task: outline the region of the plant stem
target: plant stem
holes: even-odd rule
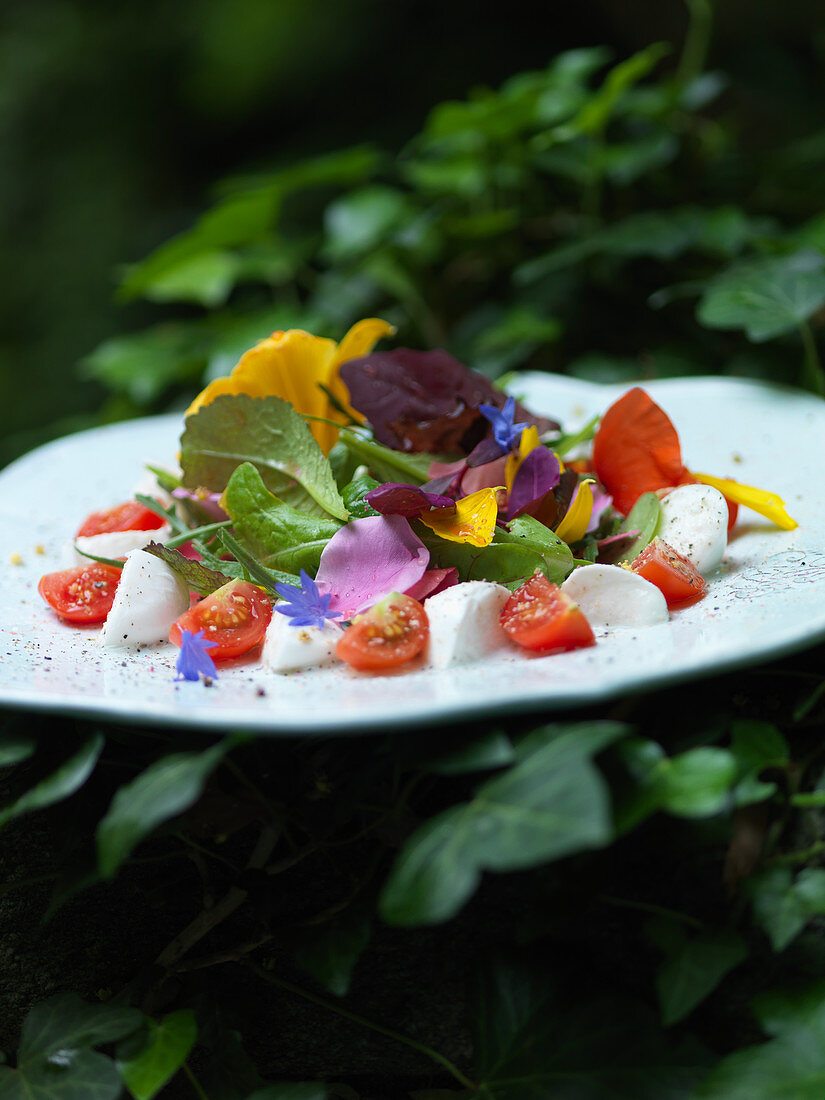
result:
[[[698,919],[687,914],[650,903],[642,902],[630,899],[619,898],[611,895],[599,894],[596,899],[615,907],[631,909],[676,920],[700,931],[704,931],[705,926],[703,922]]]
[[[770,865],[779,865],[805,863],[812,859],[825,853],[825,841],[817,841],[808,848],[775,856],[766,861]]]
[[[308,1001],[326,1009],[342,1017],[403,1044],[419,1052],[438,1064],[466,1089],[475,1089],[474,1083],[451,1061],[443,1055],[422,1043],[367,1019],[289,982],[247,960],[244,964],[264,980]]]
[[[200,1100],[209,1100],[208,1096],[188,1065],[188,1063],[184,1061],[182,1065],[182,1068],[185,1074],[199,1099]]]
[[[231,521],[227,520],[188,530],[181,534],[168,539],[164,544],[168,548],[173,549],[190,540],[195,538],[202,539],[207,538],[220,531],[227,528],[231,525]]]
[[[701,74],[705,67],[712,29],[713,13],[711,0],[685,0],[689,15],[689,20],[683,47],[676,75],[677,84],[683,86]]]
[[[820,396],[825,398],[825,374],[819,356],[811,327],[807,322],[800,326],[800,331],[804,352],[803,370],[802,375],[803,383],[813,392]]]

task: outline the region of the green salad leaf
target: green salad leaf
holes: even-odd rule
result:
[[[522,516],[511,522],[506,529],[498,528],[489,546],[481,548],[463,543],[456,543],[440,538],[418,524],[417,532],[431,552],[430,565],[434,568],[457,567],[461,580],[488,580],[509,586],[517,585],[539,569],[554,583],[560,583],[573,569],[573,556],[567,544],[542,523],[530,516]]]
[[[332,515],[344,521],[349,517],[329,463],[304,420],[289,403],[277,397],[253,398],[245,394],[222,395],[187,418],[181,441],[181,462],[184,484],[191,488],[203,487],[219,493],[224,490],[237,467],[246,462],[251,463],[258,471],[266,488],[292,507],[310,515]]]
[[[336,519],[307,515],[285,503],[268,490],[258,469],[251,463],[243,463],[232,475],[225,493],[225,507],[233,523],[235,534],[245,549],[265,567],[296,574],[303,568],[313,574],[317,569],[321,553],[326,544],[342,525]]]

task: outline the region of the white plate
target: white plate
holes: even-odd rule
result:
[[[822,538],[825,509],[825,402],[798,392],[743,380],[706,378],[659,381],[645,386],[676,423],[687,467],[777,491],[801,526],[786,533],[742,509],[738,532],[705,599],[672,615],[669,624],[600,637],[596,648],[539,658],[508,652],[453,671],[416,670],[372,677],[340,667],[284,676],[267,673],[255,662],[224,669],[212,686],[174,681],[175,649],[166,643],[133,653],[97,648],[97,629],[63,626],[37,596],[36,585],[41,574],[63,567],[62,547],[88,512],[127,499],[146,462],[167,464],[175,453],[180,424],[175,416],[125,423],[74,435],[41,448],[0,473],[0,558],[6,565],[6,581],[0,593],[0,704],[146,723],[221,729],[242,727],[270,734],[374,731],[521,711],[547,713],[759,662],[809,645],[825,637],[825,549]],[[598,386],[559,377],[524,374],[512,388],[533,411],[551,414],[570,427],[601,411],[628,387]]]

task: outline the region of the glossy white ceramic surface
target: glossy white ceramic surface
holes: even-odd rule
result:
[[[362,675],[340,666],[284,676],[268,672],[257,662],[242,660],[222,670],[212,686],[174,681],[175,648],[164,643],[134,652],[100,649],[97,628],[71,628],[60,623],[39,597],[35,588],[41,574],[63,567],[62,548],[88,512],[128,499],[145,463],[171,464],[181,424],[172,416],[121,424],[71,436],[35,451],[0,473],[0,555],[6,578],[0,592],[0,705],[57,711],[137,723],[196,726],[206,729],[250,728],[263,733],[358,733],[527,710],[541,715],[758,662],[815,643],[825,636],[825,402],[798,392],[749,381],[709,378],[656,381],[646,387],[676,423],[687,467],[770,489],[781,494],[800,527],[787,533],[743,509],[734,538],[704,600],[673,614],[666,625],[600,634],[596,648],[546,657],[529,657],[519,652],[498,653],[474,665],[442,671],[421,668],[384,675]],[[511,388],[535,411],[553,415],[569,429],[603,410],[628,387],[598,386],[553,376],[524,374]]]

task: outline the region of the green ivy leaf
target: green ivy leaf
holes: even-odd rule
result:
[[[812,917],[825,915],[825,868],[805,868],[795,878],[790,867],[778,866],[767,869],[750,880],[748,887],[753,905],[754,916],[768,936],[775,951],[781,952],[794,940]]]
[[[69,797],[81,788],[92,773],[106,741],[101,733],[97,733],[87,739],[79,749],[55,771],[37,783],[10,805],[0,811],[0,826],[13,819],[27,813],[46,807]]]
[[[387,237],[412,216],[413,212],[409,201],[403,193],[390,187],[374,185],[350,193],[328,205],[324,218],[327,237],[326,251],[330,259],[335,262],[349,259],[367,252],[386,241]]]
[[[752,720],[736,720],[731,727],[731,752],[736,760],[739,772],[735,795],[736,804],[741,806],[761,801],[771,796],[776,790],[776,783],[760,781],[759,774],[767,768],[785,769],[789,762],[789,750],[786,740],[774,724]]]
[[[167,1015],[159,1021],[147,1019],[140,1047],[125,1057],[119,1056],[117,1064],[124,1083],[135,1100],[151,1100],[177,1072],[185,1062],[197,1039],[197,1025],[192,1010],[181,1010]]]
[[[748,957],[747,947],[741,937],[727,930],[713,930],[689,938],[680,928],[678,938],[674,943],[669,956],[657,971],[656,984],[664,1025],[669,1026],[683,1019],[716,988],[726,975]]]
[[[184,484],[191,488],[203,487],[222,493],[238,466],[249,462],[258,470],[267,489],[291,506],[309,515],[332,515],[343,521],[349,517],[327,461],[305,421],[288,402],[273,396],[254,398],[244,394],[223,394],[187,418],[180,443]]]
[[[326,923],[322,928],[309,930],[299,934],[293,947],[296,962],[330,991],[340,997],[346,996],[355,966],[370,940],[372,906],[354,904],[333,920]]]
[[[136,1009],[106,1005],[89,1005],[73,994],[61,994],[35,1006],[24,1021],[16,1070],[0,1066],[0,1100],[117,1100],[121,1093],[121,1079],[111,1059],[92,1050],[97,1045],[116,1041],[134,1032],[144,1019]]]
[[[659,809],[681,817],[705,817],[718,813],[728,805],[731,788],[736,784],[737,762],[730,751],[713,747],[694,748],[669,759],[659,744],[651,740],[628,740],[619,750],[636,784],[633,792],[622,799],[617,817],[617,830],[625,832]]]
[[[723,272],[711,281],[698,306],[697,319],[710,328],[743,329],[750,340],[758,343],[795,331],[825,304],[825,256],[818,252],[805,249],[786,256],[768,258],[735,266]]]
[[[529,752],[513,767],[483,784],[471,801],[446,810],[417,830],[405,845],[387,881],[380,902],[381,914],[389,923],[407,925],[438,923],[453,916],[476,889],[484,870],[498,872],[521,869],[604,845],[612,836],[607,785],[589,759],[600,747],[625,735],[627,729],[614,723],[594,724],[604,739],[594,742],[583,734],[583,726],[551,728],[550,740]]]
[[[158,1022],[146,1019],[146,1031],[134,1052],[118,1051],[117,1066],[123,1081],[135,1100],[152,1100],[183,1065],[197,1038],[197,1027],[193,1011],[181,1010],[167,1015]]]
[[[162,823],[186,810],[200,797],[208,777],[235,743],[234,738],[227,738],[203,752],[188,752],[168,755],[155,762],[135,779],[118,790],[106,814],[97,827],[96,836],[99,870],[103,877],[110,878],[141,840]]]
[[[209,308],[215,308],[225,303],[235,284],[239,268],[239,262],[236,256],[225,250],[214,249],[204,251],[194,256],[184,258],[175,266],[170,267],[147,287],[145,297],[158,302],[190,302]]]
[[[269,570],[283,571],[298,575],[301,567],[314,574],[317,570],[322,550],[341,526],[340,522],[327,516],[309,516],[289,506],[270,493],[256,468],[250,463],[245,463],[237,469],[231,478],[225,494],[225,507],[232,520],[235,533],[245,548]]]
[[[34,740],[16,732],[5,732],[0,735],[0,767],[7,767],[19,763],[33,755],[37,746]]]
[[[768,1042],[736,1052],[723,1059],[696,1091],[696,1100],[820,1100],[825,1093],[825,983],[820,982],[800,993],[773,993],[754,1001],[755,1011],[765,1032],[771,1037]]]
[[[482,1095],[501,1100],[615,1100],[688,1100],[691,1088],[700,1075],[698,1053],[673,1047],[645,1005],[622,1001],[591,998],[578,1004],[560,993],[549,976],[526,964],[516,966],[496,960],[477,975],[470,995],[474,1046]]]
[[[515,750],[509,737],[503,731],[489,731],[455,749],[441,753],[426,764],[428,770],[438,775],[456,775],[470,772],[496,769],[512,763],[515,758]]]

